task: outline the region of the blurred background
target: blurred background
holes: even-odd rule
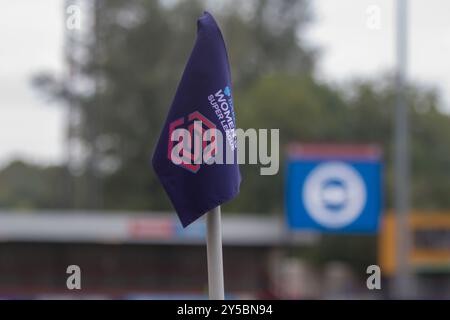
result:
[[[361,298],[394,299],[396,266],[394,249],[397,239],[394,219],[394,142],[396,94],[395,2],[387,0],[209,1],[156,0],[36,1],[2,1],[0,9],[0,298],[97,298],[140,299],[185,297],[203,298],[207,296],[206,253],[203,220],[183,230],[150,164],[150,157],[195,38],[196,20],[206,8],[214,14],[222,29],[231,62],[237,123],[240,128],[280,128],[280,174],[260,177],[259,166],[240,166],[244,178],[238,198],[223,206],[223,232],[226,293],[231,298],[270,298],[293,299]],[[444,0],[409,1],[408,70],[404,98],[409,116],[409,215],[410,249],[406,259],[414,282],[413,296],[430,299],[450,299],[450,73],[449,4]],[[384,158],[382,221],[378,232],[369,234],[342,234],[289,231],[285,216],[285,145],[296,143],[373,144],[380,146]],[[82,290],[67,290],[67,265],[79,265],[82,273]],[[366,288],[367,266],[380,265],[382,282],[380,291]]]

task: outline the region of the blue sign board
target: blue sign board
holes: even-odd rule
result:
[[[348,233],[372,233],[377,232],[382,204],[382,165],[380,159],[380,153],[377,148],[364,146],[343,147],[314,145],[314,147],[304,148],[296,148],[297,152],[290,153],[287,168],[286,195],[286,207],[289,227],[294,230],[315,230],[327,232]]]

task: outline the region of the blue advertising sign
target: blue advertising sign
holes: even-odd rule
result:
[[[294,230],[317,230],[327,232],[348,233],[372,233],[377,232],[382,204],[382,174],[381,153],[376,146],[306,145],[296,145],[290,147],[289,158],[287,166],[286,197],[286,208],[289,227]]]

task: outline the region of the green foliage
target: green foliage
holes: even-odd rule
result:
[[[88,53],[86,60],[73,60],[86,82],[94,84],[95,89],[88,95],[85,90],[78,95],[67,82],[49,84],[51,77],[40,76],[36,81],[42,88],[51,88],[54,94],[76,107],[82,121],[74,131],[75,137],[86,147],[88,160],[85,164],[85,189],[88,197],[102,189],[102,206],[83,199],[76,205],[83,207],[103,207],[107,209],[167,209],[172,208],[149,164],[149,160],[195,38],[195,21],[201,14],[204,6],[201,1],[179,1],[169,6],[160,1],[98,1],[95,8],[96,24],[95,34],[79,45]],[[251,4],[251,15],[245,15],[240,12],[241,3],[237,1],[227,3],[214,13],[220,22],[228,45],[235,88],[244,92],[247,87],[258,96],[257,85],[261,76],[276,71],[286,75],[303,75],[307,77],[312,71],[314,58],[311,51],[300,46],[298,36],[308,19],[308,11],[304,1],[256,1]],[[92,163],[101,164],[112,159],[119,164],[116,170],[106,173],[98,172]],[[245,109],[245,104],[236,99],[238,118]],[[281,209],[280,202],[272,197],[267,197],[276,203],[276,208]],[[92,183],[92,178],[101,182],[101,188]],[[249,126],[259,126],[259,122],[247,122]],[[247,95],[248,102],[252,102],[252,96]],[[237,204],[236,209],[246,208]],[[257,210],[263,207],[248,207]]]
[[[76,45],[85,51],[84,59],[79,59],[75,53],[70,57],[89,90],[75,91],[67,78],[57,82],[51,75],[40,75],[34,80],[38,86],[73,106],[80,120],[70,134],[85,147],[87,160],[80,175],[69,175],[69,170],[60,167],[42,168],[17,162],[0,171],[0,206],[12,208],[91,208],[141,210],[170,210],[171,206],[150,165],[150,157],[195,38],[195,21],[205,7],[201,1],[178,1],[170,5],[163,1],[129,1],[110,0],[95,2],[96,30]],[[282,214],[284,209],[284,148],[289,142],[376,143],[383,147],[385,164],[385,205],[392,206],[393,178],[392,158],[393,142],[393,122],[395,99],[392,79],[380,76],[377,80],[355,81],[337,89],[314,78],[315,51],[303,43],[301,36],[311,16],[306,1],[276,1],[262,0],[249,2],[233,1],[223,2],[215,14],[222,28],[229,52],[234,83],[235,104],[238,126],[242,128],[280,128],[281,150],[280,173],[274,176],[259,176],[259,165],[242,165],[243,180],[240,196],[225,206],[225,211]],[[412,203],[415,208],[450,208],[450,116],[439,110],[439,102],[434,92],[411,85],[408,92],[411,120]],[[311,253],[313,259],[340,259],[364,265],[375,260],[374,238],[370,237],[356,243],[352,237],[339,238],[326,236],[319,250]],[[99,170],[112,162],[118,164],[107,170]],[[102,201],[90,201],[94,194]]]
[[[25,210],[39,208],[63,208],[67,206],[67,201],[64,197],[65,186],[67,181],[64,168],[60,167],[44,167],[36,166],[19,161],[14,161],[0,171],[0,209],[12,208]]]
[[[93,9],[97,18],[95,32],[77,45],[87,52],[86,59],[80,60],[73,54],[73,61],[86,82],[94,84],[95,90],[76,93],[67,82],[37,81],[44,88],[51,88],[54,94],[75,106],[81,120],[73,137],[85,145],[87,159],[82,177],[76,178],[75,199],[68,206],[114,209],[142,209],[165,210],[172,207],[150,167],[151,154],[195,37],[195,21],[205,7],[201,1],[178,1],[169,5],[163,1],[99,1]],[[386,206],[392,206],[393,178],[392,158],[393,142],[393,114],[395,99],[392,79],[383,76],[376,80],[360,80],[335,88],[314,78],[315,51],[303,44],[301,34],[311,17],[306,1],[266,1],[249,1],[245,7],[240,1],[223,2],[214,13],[222,26],[229,51],[234,82],[235,102],[238,125],[243,128],[280,128],[281,150],[281,170],[277,176],[259,176],[259,166],[249,165],[242,166],[243,180],[240,196],[224,208],[235,212],[279,213],[283,211],[284,147],[288,142],[377,143],[383,148],[385,164]],[[414,206],[420,208],[449,208],[450,166],[450,117],[439,110],[435,93],[411,85],[408,94],[411,118],[412,201]],[[111,160],[118,165],[114,170],[101,171],[97,168]],[[95,204],[85,199],[101,190],[102,201]]]

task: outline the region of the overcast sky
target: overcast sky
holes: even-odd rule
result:
[[[64,113],[62,106],[50,104],[30,86],[30,77],[40,71],[62,72],[63,64],[64,0],[12,0],[0,2],[0,166],[17,157],[44,164],[58,163],[63,159]],[[394,0],[316,0],[312,3],[316,17],[314,24],[310,26],[307,38],[310,43],[322,49],[322,55],[319,61],[319,75],[321,79],[332,82],[340,82],[356,77],[374,77],[393,69],[395,60],[394,33]],[[450,12],[450,1],[442,0],[410,0],[410,53],[409,74],[412,79],[426,85],[436,86],[444,96],[446,101],[450,101],[450,20],[447,16]]]
[[[62,109],[55,105],[49,105],[30,87],[30,77],[39,71],[48,70],[57,72],[62,70],[63,19],[64,15],[63,6],[63,1],[49,0],[33,1],[29,0],[0,1],[0,164],[4,164],[14,158],[20,157],[43,163],[60,161],[62,153],[62,136],[64,125],[64,119]]]

